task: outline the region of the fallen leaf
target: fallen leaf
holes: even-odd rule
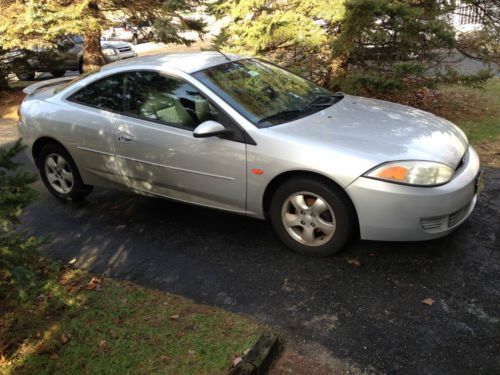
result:
[[[355,266],[358,267],[361,265],[360,260],[357,258],[346,258],[346,261],[347,263]]]
[[[70,339],[70,337],[63,334],[63,335],[60,336],[60,340],[63,345],[67,343]]]
[[[106,352],[108,349],[108,344],[106,340],[101,340],[99,344],[99,348],[101,352]]]
[[[55,352],[51,354],[50,359],[53,360],[58,360],[60,359],[60,355],[57,353]]]
[[[67,288],[67,291],[71,293],[72,292],[76,293],[80,291],[82,289],[82,285],[80,284],[74,284],[76,285],[72,285]]]
[[[422,299],[421,303],[429,306],[433,305],[435,301],[431,298],[427,298],[423,300]]]
[[[179,319],[180,315],[178,314],[173,314],[175,315],[171,315],[170,318],[171,320],[175,320]]]
[[[40,331],[38,330],[36,330],[34,337],[38,339],[40,339],[42,337]]]
[[[238,357],[240,356],[236,357],[232,360],[231,367],[232,368],[236,367],[242,360],[242,357]]]
[[[97,291],[102,289],[102,279],[97,277],[92,277],[90,281],[88,283],[86,287],[87,290],[97,290]]]
[[[159,357],[159,360],[164,364],[168,364],[170,361],[170,357],[166,355],[163,355]]]

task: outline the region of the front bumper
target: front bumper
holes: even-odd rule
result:
[[[416,241],[433,239],[447,235],[467,219],[473,210],[477,199],[477,178],[480,168],[480,162],[477,154],[473,148],[469,147],[463,163],[457,171],[451,181],[441,186],[433,187],[416,187],[391,183],[363,177],[358,178],[347,189],[357,211],[359,221],[361,238],[368,240],[399,241]]]
[[[119,52],[118,54],[112,55],[107,55],[106,54],[105,59],[108,63],[117,61],[125,59],[130,58],[136,57],[138,55],[133,51],[128,51],[124,52]]]

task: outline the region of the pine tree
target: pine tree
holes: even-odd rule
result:
[[[471,82],[488,78],[489,74],[481,73],[474,77],[464,77],[445,65],[446,53],[456,47],[455,31],[447,21],[447,16],[456,9],[455,1],[429,0],[313,0],[309,1],[291,0],[220,0],[210,9],[217,17],[227,17],[231,20],[215,41],[215,46],[226,51],[266,56],[326,86],[336,89],[389,91],[429,86],[443,81]],[[466,0],[478,4],[478,0]]]
[[[162,0],[49,0],[42,1],[34,0],[17,1],[13,0],[0,0],[0,48],[6,49],[21,48],[30,48],[36,45],[50,47],[69,34],[78,34],[83,36],[84,42],[84,70],[94,70],[104,63],[100,45],[101,31],[110,25],[109,15],[116,14],[142,21],[151,21],[158,29],[158,37],[162,42],[191,43],[181,34],[186,31],[193,31],[202,32],[204,24],[201,20],[194,19],[184,16],[187,12],[192,12],[200,1]]]
[[[34,278],[33,270],[27,264],[27,260],[32,259],[36,254],[36,249],[42,241],[16,231],[20,215],[25,207],[36,199],[37,193],[30,185],[37,179],[34,175],[18,170],[19,165],[12,160],[23,150],[20,140],[8,149],[0,148],[0,301],[4,298],[11,295],[22,297],[24,290]]]
[[[0,237],[6,234],[11,230],[13,225],[17,224],[19,215],[21,214],[23,208],[36,199],[36,192],[30,185],[36,180],[36,176],[23,171],[19,171],[19,164],[12,160],[24,149],[19,139],[13,146],[8,149],[0,148]]]

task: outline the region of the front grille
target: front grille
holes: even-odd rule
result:
[[[468,152],[468,151],[467,149],[462,158],[455,169],[455,171],[457,171],[462,167],[464,166],[465,162]]]
[[[120,52],[127,52],[131,51],[131,47],[121,47],[116,49]]]
[[[421,224],[424,230],[432,231],[433,230],[438,230],[442,228],[446,224],[443,218],[436,218],[434,219],[423,219],[421,220]]]
[[[420,222],[423,230],[430,233],[434,233],[446,230],[453,227],[459,223],[466,215],[469,210],[470,206],[472,203],[471,201],[469,204],[462,208],[450,214],[437,217],[427,218],[421,218]]]
[[[467,206],[449,215],[448,226],[448,227],[452,227],[454,226],[463,219],[467,212],[469,207],[469,205],[467,205]]]

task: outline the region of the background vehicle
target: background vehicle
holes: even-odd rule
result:
[[[129,42],[135,45],[141,42],[145,42],[153,40],[154,36],[154,31],[153,27],[151,23],[147,21],[139,21],[135,23],[128,21],[124,21],[122,22],[116,22],[114,26],[103,32],[103,37],[107,40],[113,40],[124,41]]]
[[[24,81],[34,80],[35,72],[49,72],[55,77],[63,76],[67,70],[73,71],[77,70],[82,72],[83,56],[83,39],[79,36],[69,36],[59,43],[57,48],[51,49],[36,47],[30,50],[18,50],[10,51],[5,55],[4,64],[9,64],[11,71],[15,73],[19,80]],[[104,57],[107,63],[136,56],[130,44],[125,42],[101,41],[101,46]]]

